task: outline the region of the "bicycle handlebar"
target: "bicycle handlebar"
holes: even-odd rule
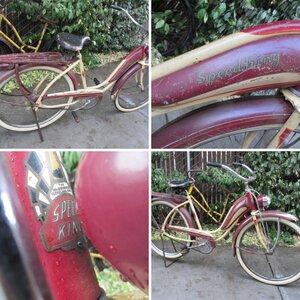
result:
[[[256,178],[256,176],[253,170],[249,167],[241,163],[235,162],[234,161],[233,166],[238,167],[242,167],[246,169],[250,174],[250,176],[246,178],[247,177],[244,177],[232,169],[228,166],[224,165],[220,163],[212,162],[207,162],[207,166],[209,166],[221,168],[227,171],[228,171],[245,182],[248,183],[254,181]]]
[[[144,30],[146,32],[148,32],[148,29],[145,28],[134,19],[127,10],[123,8],[113,4],[112,4],[108,6],[109,8],[114,9],[120,11],[125,14],[126,14],[129,19],[136,25],[140,28]]]

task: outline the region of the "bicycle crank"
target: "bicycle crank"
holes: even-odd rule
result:
[[[76,111],[81,110],[88,110],[96,106],[99,101],[99,98],[95,98],[91,97],[92,98],[86,98],[83,102],[83,104],[79,107],[72,110],[71,113],[75,121],[75,122],[79,123],[80,121],[80,120],[77,114],[76,115]]]
[[[194,250],[202,253],[203,254],[210,254],[213,250],[216,247],[208,240],[203,240],[197,241],[197,239],[194,243],[193,241],[193,245],[189,246],[188,245],[188,249]]]

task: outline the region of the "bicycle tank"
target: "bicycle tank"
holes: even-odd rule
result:
[[[130,281],[144,292],[148,292],[148,170],[148,156],[146,152],[127,152],[90,152],[85,154],[81,160],[78,168],[75,189],[75,193],[79,208],[78,212],[81,219],[84,230],[90,240],[97,249],[116,269],[118,269],[125,279]]]
[[[161,108],[193,103],[205,104],[228,96],[244,94],[252,91],[278,87],[297,86],[300,82],[300,21],[284,21],[260,25],[229,36],[189,52],[166,62],[153,68],[152,75],[152,105]]]

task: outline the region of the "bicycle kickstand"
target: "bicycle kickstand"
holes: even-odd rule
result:
[[[187,254],[189,252],[187,251],[183,252],[182,250],[182,256],[181,256],[169,263],[168,263],[166,258],[165,255],[165,246],[163,238],[161,237],[162,244],[163,250],[163,256],[165,268],[167,268],[174,264],[175,263],[181,258]],[[173,248],[174,246],[173,242],[172,240]]]
[[[37,114],[33,106],[31,108],[35,119],[36,125],[37,123],[38,132],[41,142],[42,142],[44,141],[40,126],[38,121]]]

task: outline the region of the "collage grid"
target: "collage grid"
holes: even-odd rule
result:
[[[299,1],[176,0],[153,0],[37,1],[9,0],[0,2],[0,201],[0,300],[54,299],[119,300],[239,299],[256,295],[258,299],[298,300],[300,293],[300,204],[299,200],[300,172],[299,104],[300,84],[300,8]]]

